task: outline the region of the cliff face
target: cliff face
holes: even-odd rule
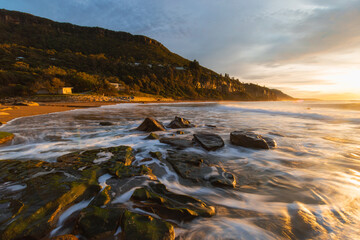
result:
[[[145,36],[135,35],[124,32],[117,32],[95,27],[82,27],[67,23],[60,23],[28,14],[14,11],[0,10],[0,84],[6,86],[0,96],[15,92],[23,94],[32,94],[40,87],[54,87],[54,78],[57,78],[55,82],[73,86],[75,91],[80,92],[85,91],[106,92],[110,89],[107,83],[116,82],[124,84],[128,91],[138,91],[170,97],[192,99],[223,99],[246,100],[277,100],[279,96],[285,96],[279,91],[275,91],[255,85],[241,83],[237,80],[216,73],[199,65],[196,61],[192,62],[178,55],[171,52],[159,42]],[[56,68],[56,72],[47,70]]]

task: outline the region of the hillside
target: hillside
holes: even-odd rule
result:
[[[120,83],[125,87],[124,91],[130,93],[143,92],[178,99],[251,100],[280,100],[289,99],[290,97],[278,90],[273,90],[253,84],[245,84],[227,75],[223,76],[203,67],[196,61],[191,61],[171,52],[159,42],[144,36],[134,35],[124,32],[117,32],[95,27],[82,27],[67,23],[60,23],[28,14],[14,11],[0,10],[0,85],[4,87],[0,88],[0,96],[23,95],[32,95],[42,88],[52,91],[60,86],[69,86],[74,87],[74,92],[90,92],[112,95],[117,93],[110,83]]]

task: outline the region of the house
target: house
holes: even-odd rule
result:
[[[72,94],[72,91],[73,87],[62,87],[57,89],[57,94]]]
[[[57,94],[63,95],[68,94],[72,94],[72,89],[74,88],[70,87],[61,87],[57,89],[56,88],[55,93],[50,92],[48,89],[44,88],[39,89],[36,94],[40,95]]]
[[[124,91],[125,90],[125,86],[121,85],[123,84],[117,83],[110,83],[110,85],[114,87],[116,90],[120,91]]]

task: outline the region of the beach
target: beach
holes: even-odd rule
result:
[[[77,109],[86,108],[99,107],[105,105],[109,105],[118,104],[118,102],[80,102],[76,103],[62,102],[57,102],[53,103],[39,103],[39,106],[22,106],[4,105],[0,106],[0,122],[5,123],[17,118],[22,117],[32,116],[46,114],[50,113],[67,111]]]

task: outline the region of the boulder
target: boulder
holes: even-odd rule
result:
[[[171,122],[170,123],[170,124],[166,127],[174,129],[183,128],[190,128],[194,127],[194,125],[190,123],[191,122],[186,119],[182,118],[176,116],[174,120]]]
[[[2,144],[12,140],[14,138],[14,134],[6,132],[0,132],[0,144]]]
[[[240,131],[235,131],[230,134],[230,139],[231,143],[235,145],[249,148],[260,149],[270,149],[270,147],[275,147],[277,143],[273,140],[269,138],[265,138],[252,132]]]
[[[163,137],[165,138],[160,138],[160,142],[163,143],[165,143],[175,147],[178,149],[184,149],[188,148],[193,147],[193,141],[187,139],[181,138],[171,138]]]
[[[200,144],[203,148],[209,151],[214,151],[224,146],[224,142],[222,138],[219,135],[210,133],[197,133],[199,134],[194,134],[194,140]]]
[[[180,222],[184,221],[188,221],[192,220],[197,217],[210,217],[214,215],[215,211],[214,207],[208,205],[202,201],[198,199],[185,195],[176,194],[168,191],[165,185],[159,183],[155,183],[151,182],[148,186],[142,188],[136,189],[130,199],[135,202],[136,206],[148,212],[154,213],[162,218],[168,219],[172,219]]]
[[[158,131],[165,131],[165,127],[159,122],[156,120],[152,118],[146,118],[143,122],[136,130],[141,131],[149,132]]]
[[[121,239],[126,240],[175,240],[175,234],[173,225],[169,223],[152,217],[147,215],[142,215],[125,210],[122,219],[122,224],[121,226],[122,230]]]
[[[166,160],[171,164],[174,169],[182,178],[190,180],[196,183],[210,183],[215,186],[221,186],[236,187],[236,180],[233,174],[228,172],[219,166],[212,164],[202,156],[198,154],[194,153],[186,152],[178,152],[168,151]]]

